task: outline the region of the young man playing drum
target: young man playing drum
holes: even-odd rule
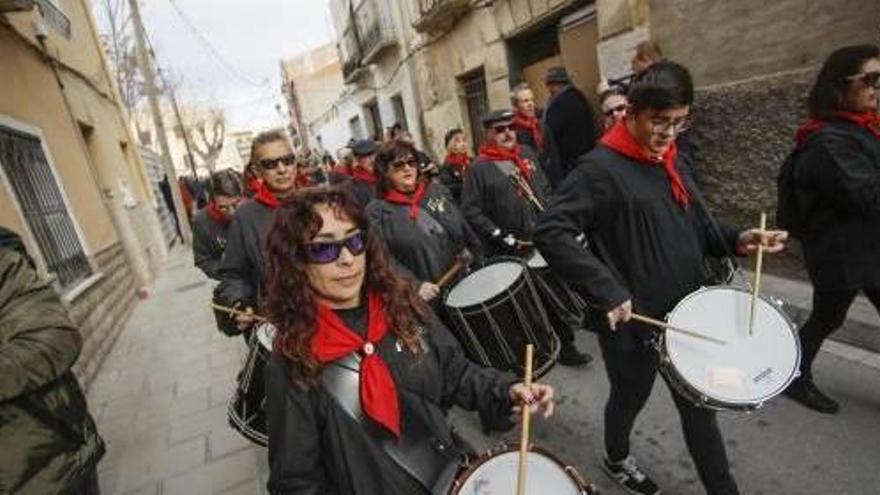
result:
[[[556,272],[602,310],[590,313],[600,316],[594,324],[600,329],[600,343],[611,388],[605,411],[605,470],[631,494],[660,494],[658,486],[640,468],[630,454],[629,438],[635,419],[649,398],[658,369],[658,355],[650,345],[656,330],[628,320],[634,312],[661,319],[684,296],[710,283],[703,263],[707,256],[721,257],[730,253],[747,254],[763,243],[767,252],[780,251],[787,236],[786,232],[750,230],[740,232],[715,224],[696,197],[699,193],[687,165],[677,153],[675,138],[687,125],[694,87],[687,69],[673,62],[663,61],[650,66],[630,88],[627,117],[608,131],[594,150],[578,159],[577,167],[561,185],[538,224],[536,235],[537,246]],[[730,470],[715,411],[693,404],[670,386],[683,426],[686,443],[709,495],[738,494],[738,490]],[[591,241],[589,252],[574,237],[584,231]]]

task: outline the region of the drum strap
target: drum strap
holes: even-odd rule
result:
[[[446,486],[451,483],[462,462],[453,446],[446,445],[435,436],[417,414],[403,414],[401,418],[406,434],[396,441],[376,424],[363,415],[359,395],[359,357],[355,352],[323,368],[322,377],[322,385],[329,394],[354,421],[362,426],[364,430],[377,443],[393,462],[429,490],[436,490],[435,487]],[[404,404],[403,411],[407,411],[407,403],[418,399],[406,391],[400,391],[400,397]]]

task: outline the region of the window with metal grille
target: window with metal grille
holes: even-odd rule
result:
[[[489,105],[484,67],[480,67],[463,75],[458,78],[468,117],[468,121],[471,133],[471,141],[475,149],[478,149],[483,140],[482,118],[489,112]]]
[[[52,170],[45,155],[39,138],[0,125],[0,165],[9,181],[31,231],[43,255],[50,273],[56,275],[62,289],[69,289],[89,276],[92,271]]]

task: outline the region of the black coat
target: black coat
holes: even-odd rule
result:
[[[495,162],[482,161],[478,158],[475,164],[468,170],[463,188],[461,209],[471,226],[479,237],[491,248],[492,242],[492,232],[498,227],[504,234],[511,233],[518,239],[523,240],[531,239],[537,217],[537,208],[519,194],[508,177]],[[542,203],[546,203],[549,192],[549,185],[540,168],[535,165],[531,180],[531,188]],[[512,162],[503,162],[500,166],[510,171],[517,169]],[[523,157],[534,160],[534,155],[523,149]]]
[[[593,110],[585,96],[575,86],[570,86],[551,98],[545,111],[542,126],[545,138],[545,156],[543,162],[546,174],[552,186],[556,188],[575,166],[575,160],[593,148],[600,134]]]
[[[843,120],[829,123],[804,144],[794,163],[795,193],[804,209],[806,222],[802,241],[806,264],[811,280],[818,290],[855,290],[869,288],[880,288],[880,139],[857,125]]]
[[[203,208],[194,215],[192,221],[194,264],[210,278],[219,280],[219,273],[220,262],[225,248],[227,234],[231,223],[225,223],[217,221],[208,214],[207,210]]]
[[[389,202],[383,199],[374,199],[366,209],[372,227],[385,241],[393,257],[408,270],[420,282],[435,282],[454,262],[457,254],[466,248],[474,255],[479,255],[481,251],[480,242],[470,228],[459,209],[437,185],[428,185],[427,190],[420,203],[421,209],[418,220],[414,221],[410,218],[410,207]]]
[[[734,252],[738,231],[723,225],[719,226],[720,233],[711,227],[709,214],[692,197],[699,192],[684,159],[680,157],[677,165],[692,199],[688,209],[684,209],[672,199],[671,187],[662,167],[637,163],[604,146],[599,146],[577,161],[577,167],[559,187],[539,222],[535,238],[536,245],[556,274],[603,311],[591,312],[600,316],[594,323],[599,330],[609,331],[604,313],[631,298],[635,312],[662,319],[683,296],[710,282],[710,276],[705,263],[707,256],[721,257]],[[652,330],[630,322],[612,335],[621,347],[632,347],[637,341],[636,337],[649,338]],[[590,250],[586,250],[575,238],[584,231],[590,242]]]
[[[319,385],[305,391],[291,385],[283,362],[276,356],[265,369],[268,413],[270,478],[267,486],[272,494],[326,495],[414,495],[430,493],[393,462],[371,435],[343,409],[335,399]],[[513,425],[509,422],[510,406],[507,390],[516,379],[513,375],[477,365],[467,359],[458,344],[445,327],[435,320],[422,335],[428,352],[419,359],[397,347],[397,340],[390,331],[377,347],[377,353],[387,362],[396,386],[401,405],[402,436],[408,435],[407,417],[418,416],[422,423],[430,426],[434,439],[425,438],[426,445],[435,439],[447,445],[458,445],[444,413],[452,404],[468,410],[478,410],[485,428],[508,429]],[[365,332],[367,316],[365,308],[337,312],[353,330]]]
[[[273,224],[277,210],[255,201],[251,201],[238,208],[228,231],[226,248],[220,264],[219,272],[220,284],[214,289],[214,299],[218,304],[229,306],[240,304],[242,308],[249,306],[257,310],[261,301],[260,290],[262,279],[265,240]],[[231,320],[227,315],[217,313],[218,322],[226,322],[233,327],[221,326],[221,330],[229,334],[237,333]]]
[[[438,180],[449,192],[453,200],[460,205],[465,174],[462,173],[460,168],[445,162],[440,166],[439,171]]]

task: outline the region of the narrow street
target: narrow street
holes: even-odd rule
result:
[[[100,465],[102,487],[105,494],[248,494],[264,492],[267,469],[265,449],[254,447],[227,426],[226,407],[243,352],[243,342],[219,335],[207,306],[212,286],[191,264],[190,252],[177,248],[147,300],[138,306],[90,390],[90,405],[110,450]],[[743,495],[804,494],[871,495],[875,493],[876,466],[880,464],[880,388],[880,355],[831,342],[817,360],[817,379],[844,407],[840,416],[815,414],[781,397],[756,414],[722,413],[722,425],[733,467]],[[622,494],[598,468],[602,447],[601,416],[608,385],[600,362],[581,370],[557,366],[545,379],[557,387],[559,395],[558,414],[548,422],[535,422],[536,442],[575,465],[582,475],[593,480],[606,494]],[[668,494],[694,495],[703,493],[684,446],[674,407],[665,386],[658,380],[658,389],[640,419],[633,440],[633,452]],[[474,415],[453,411],[453,422],[481,450],[505,440],[516,441],[516,432],[490,438],[481,434]],[[580,345],[598,357],[594,336],[583,332],[578,337]]]

